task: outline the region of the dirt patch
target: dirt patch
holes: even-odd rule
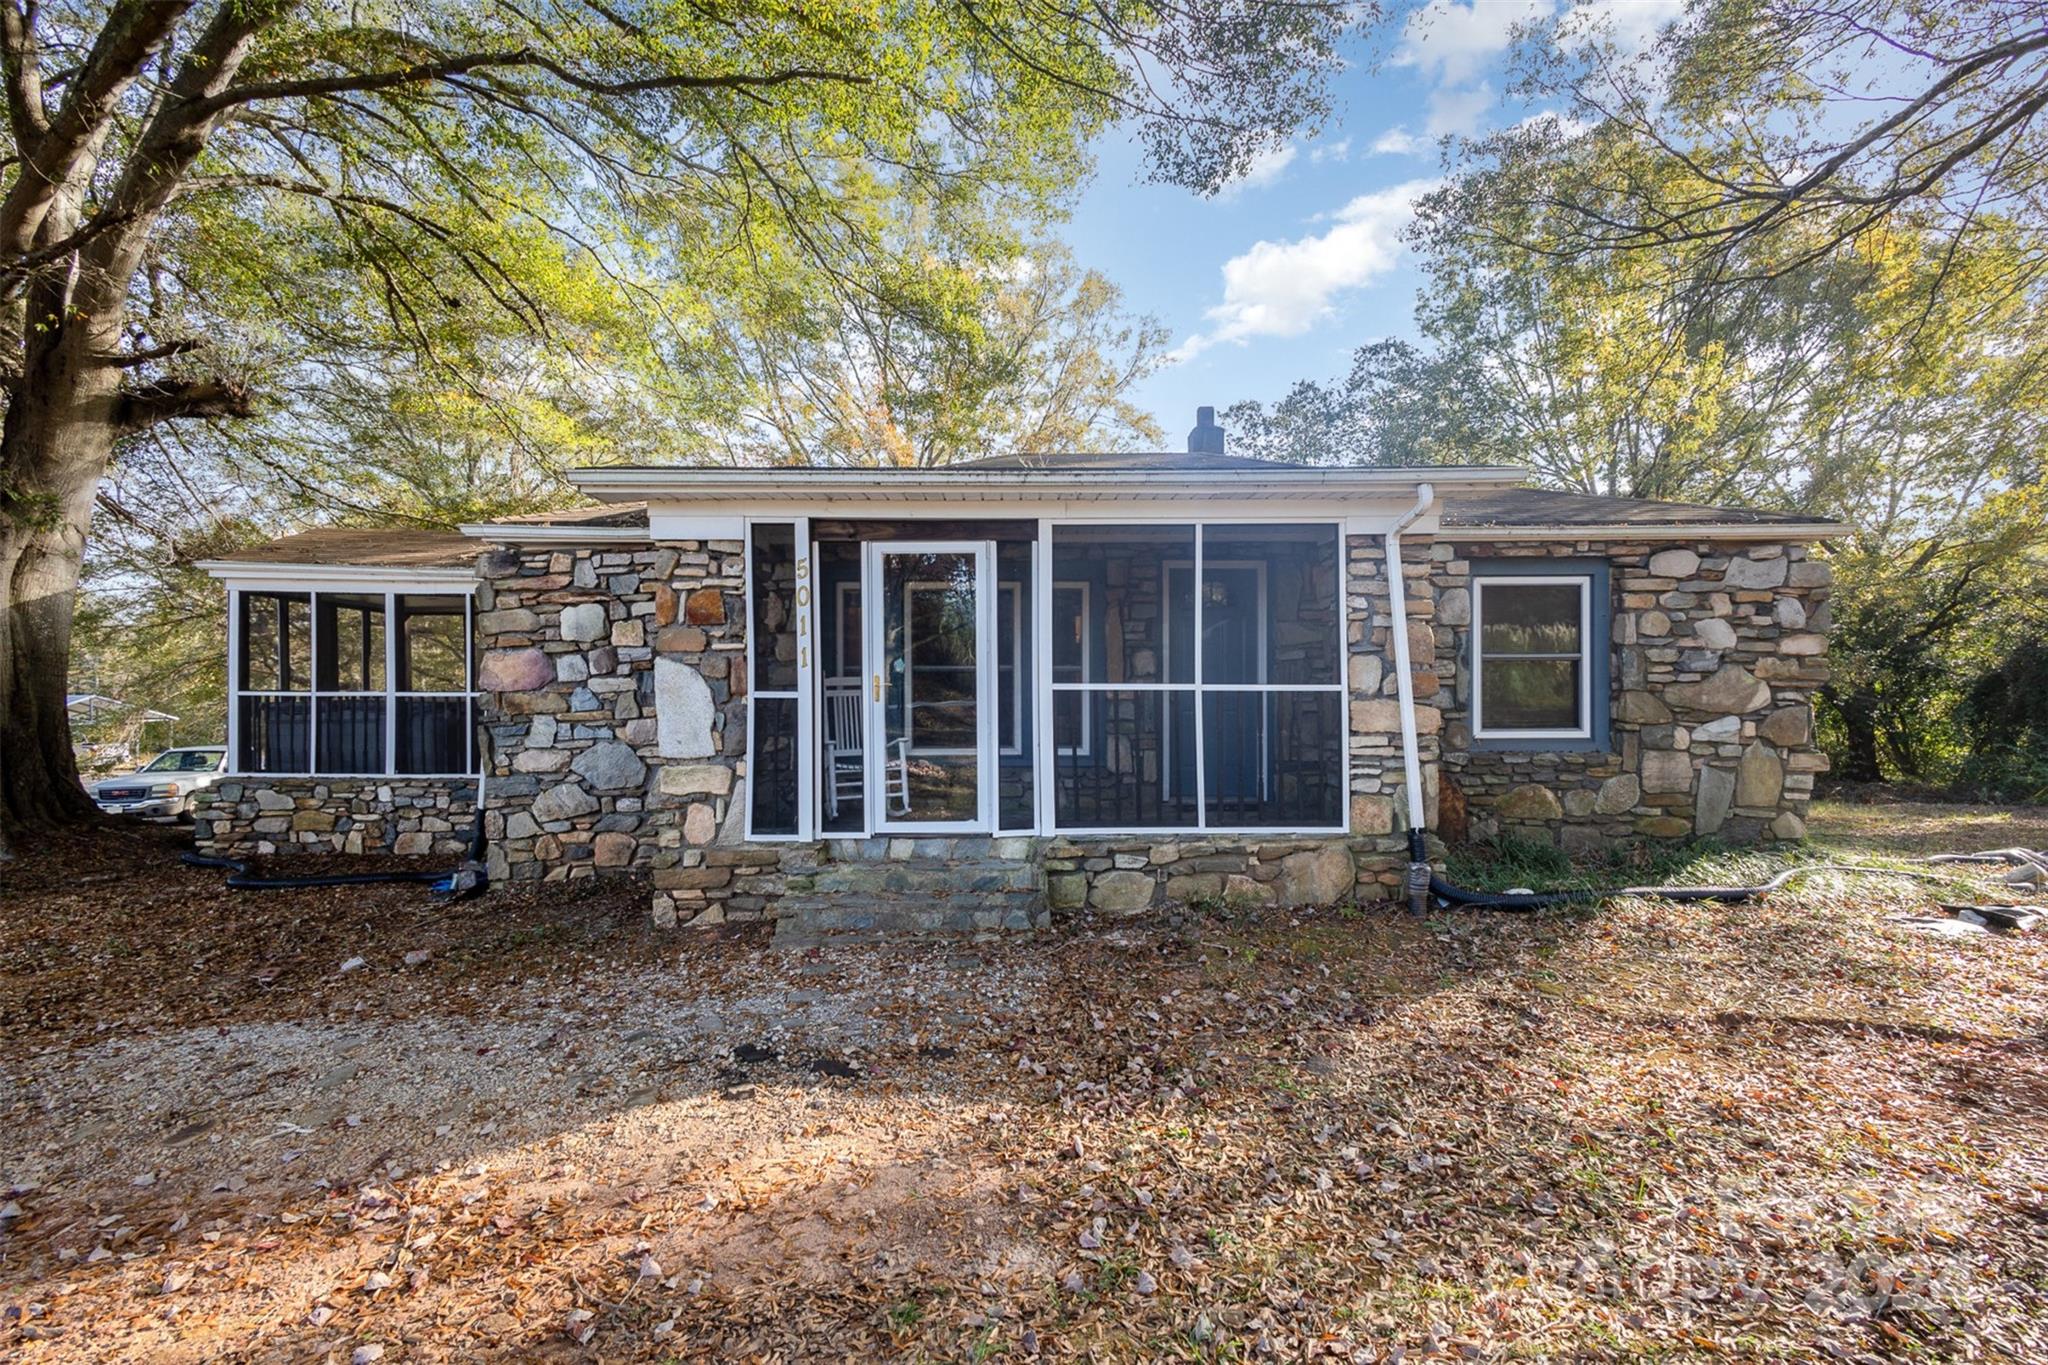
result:
[[[229,893],[141,842],[102,855],[108,882],[77,885],[85,857],[11,881],[0,929],[8,1033],[0,1130],[0,1344],[23,1360],[544,1359],[1517,1358],[2048,1359],[2048,1158],[2039,1142],[2048,1041],[2048,941],[2041,936],[1924,937],[1891,918],[1920,907],[1916,888],[1823,882],[1763,907],[1616,905],[1596,914],[1411,918],[1395,908],[1067,925],[1039,937],[970,948],[925,944],[775,954],[754,934],[652,933],[640,891],[542,892],[438,907],[414,887],[307,896]]]

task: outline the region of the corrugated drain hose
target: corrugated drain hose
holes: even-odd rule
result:
[[[1499,911],[1531,911],[1563,905],[1588,905],[1628,897],[1657,898],[1671,901],[1737,904],[1757,900],[1807,874],[1830,871],[1875,874],[1926,880],[1948,880],[1950,874],[1846,863],[1806,864],[1790,868],[1764,882],[1750,886],[1633,886],[1602,890],[1490,893],[1457,886],[1438,874],[1428,863],[1421,829],[1409,829],[1410,868],[1408,882],[1411,908],[1422,914],[1427,899],[1416,887],[1423,872],[1427,872],[1427,892],[1445,905]],[[2018,848],[1973,854],[1942,854],[1914,860],[1929,863],[1993,862],[2034,866],[2048,873],[2048,853]]]

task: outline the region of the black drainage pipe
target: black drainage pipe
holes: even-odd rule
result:
[[[1419,915],[1425,910],[1427,897],[1433,896],[1446,905],[1473,909],[1524,912],[1569,905],[1592,905],[1627,897],[1655,898],[1675,902],[1749,903],[1779,889],[1801,875],[1823,871],[1861,872],[1928,880],[1949,880],[1946,874],[1851,864],[1807,864],[1790,868],[1754,886],[1633,886],[1602,890],[1489,893],[1458,886],[1439,875],[1427,860],[1423,830],[1412,828],[1408,832],[1410,859],[1408,885],[1411,908]]]

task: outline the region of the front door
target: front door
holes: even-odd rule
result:
[[[868,733],[881,741],[866,745],[869,803],[877,832],[958,833],[992,830],[995,766],[994,650],[992,544],[980,541],[927,542],[868,542],[863,570],[863,600],[868,634]]]

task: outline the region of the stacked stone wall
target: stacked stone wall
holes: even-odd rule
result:
[[[617,549],[500,549],[483,556],[478,605],[481,689],[495,754],[486,822],[497,871],[513,880],[559,880],[613,872],[644,873],[685,919],[719,906],[720,918],[759,918],[779,892],[774,849],[743,848],[746,660],[743,546],[737,541],[683,541]]]
[[[1138,915],[1166,905],[1301,906],[1384,900],[1399,891],[1402,860],[1389,854],[1381,840],[1334,837],[1257,838],[1161,834],[1140,838],[1048,841],[1040,855],[1048,906],[1055,912],[1091,911],[1116,916]]]
[[[228,779],[207,790],[207,803],[195,811],[195,843],[223,856],[244,857],[294,852],[394,853],[404,855],[460,855],[467,852],[474,818],[476,782],[472,779],[376,778],[273,777]]]
[[[1445,681],[1442,825],[1446,838],[1486,841],[1506,835],[1559,845],[1572,853],[1599,853],[1633,841],[1712,836],[1734,844],[1801,837],[1815,776],[1828,765],[1814,743],[1812,695],[1825,682],[1830,568],[1802,545],[1699,542],[1491,545],[1485,559],[1526,561],[1533,572],[1548,558],[1604,558],[1611,568],[1610,727],[1604,743],[1579,752],[1558,745],[1524,750],[1475,744],[1469,712],[1473,546],[1439,542],[1430,553],[1436,601],[1436,672]]]
[[[1348,655],[1350,830],[1354,836],[1376,839],[1379,851],[1403,852],[1402,835],[1411,823],[1405,810],[1405,777],[1384,543],[1380,537],[1352,536],[1347,543],[1349,636]],[[1442,726],[1434,630],[1435,592],[1428,541],[1412,537],[1402,542],[1402,565],[1423,798],[1423,828],[1434,826]]]

